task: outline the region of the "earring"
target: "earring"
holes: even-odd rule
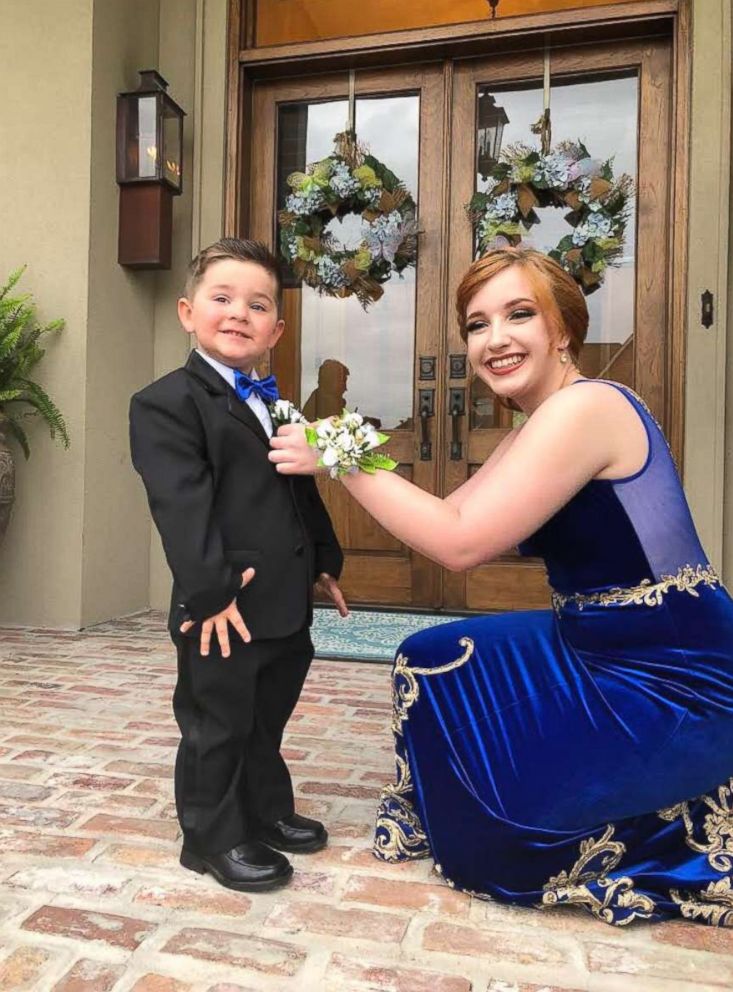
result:
[[[565,349],[560,349],[560,355],[559,359],[562,364],[567,364],[569,360],[569,357]]]

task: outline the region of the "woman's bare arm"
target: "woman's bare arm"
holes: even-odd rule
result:
[[[598,388],[565,389],[549,398],[532,416],[490,471],[476,481],[461,500],[452,502],[435,497],[393,473],[379,472],[372,476],[361,472],[342,477],[345,488],[382,526],[413,549],[452,570],[461,571],[487,561],[512,548],[533,533],[591,479],[624,456],[625,437],[618,423],[618,402],[628,405],[612,387]],[[291,434],[274,440],[270,456],[281,472],[290,473],[312,471],[314,453],[306,448],[302,428],[297,439]]]
[[[489,473],[495,470],[496,466],[501,460],[514,442],[521,427],[512,429],[509,434],[503,438],[483,465],[469,478],[445,498],[445,502],[456,507],[461,506],[470,495]]]

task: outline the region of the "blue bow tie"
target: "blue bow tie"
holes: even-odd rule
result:
[[[235,385],[235,391],[241,400],[246,401],[252,393],[258,396],[266,403],[273,403],[279,399],[279,393],[274,375],[270,375],[261,380],[255,379],[240,371],[234,369]]]

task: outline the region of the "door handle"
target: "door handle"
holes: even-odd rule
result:
[[[430,439],[429,425],[428,420],[434,416],[434,409],[435,389],[420,389],[418,395],[420,420],[421,424],[420,453],[420,461],[428,461],[432,460],[432,443]]]
[[[452,424],[452,437],[450,447],[450,460],[462,460],[462,443],[460,439],[460,418],[465,416],[465,398],[466,390],[462,387],[458,387],[449,389],[449,408]]]

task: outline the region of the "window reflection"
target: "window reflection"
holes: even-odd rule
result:
[[[365,312],[355,297],[336,298],[319,295],[315,289],[299,283],[290,272],[285,285],[300,295],[300,396],[296,399],[322,416],[337,412],[346,404],[385,429],[412,428],[416,271],[412,266],[383,285],[384,295]],[[356,98],[356,129],[359,140],[403,181],[418,203],[419,96],[413,95]],[[287,175],[333,153],[333,136],[344,129],[349,112],[346,99],[323,102],[280,105],[278,118],[277,181],[277,209],[283,208],[288,192]],[[333,219],[328,228],[344,245],[353,246],[360,242],[362,219],[354,214]]]
[[[492,428],[497,426],[498,403],[488,385],[481,378],[475,377],[471,380],[470,391],[470,429]]]
[[[318,370],[318,378],[316,387],[302,405],[302,412],[309,421],[320,419],[341,413],[346,403],[347,384],[350,371],[340,360],[327,358],[321,364]]]
[[[595,78],[581,83],[553,79],[551,97],[553,147],[563,140],[581,140],[594,158],[602,161],[611,158],[615,176],[627,173],[637,182],[638,77],[635,73]],[[586,298],[590,320],[588,336],[581,355],[580,366],[586,376],[613,379],[633,387],[635,354],[634,342],[636,257],[636,201],[632,198],[629,220],[626,227],[624,253],[619,265],[607,269],[602,287]],[[539,146],[539,139],[527,140],[543,106],[542,86],[538,83],[509,87],[479,86],[477,91],[476,122],[476,189],[481,191],[487,188],[487,175],[502,149],[518,142]],[[536,209],[540,222],[522,234],[523,244],[548,253],[569,230],[563,208],[545,207]],[[471,407],[473,427],[500,426],[499,406],[491,404],[478,382],[473,382]]]

